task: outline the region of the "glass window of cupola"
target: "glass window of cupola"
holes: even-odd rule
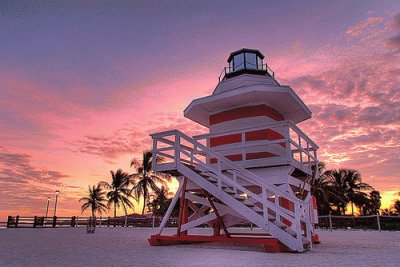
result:
[[[257,57],[257,69],[258,69],[262,70],[263,68],[263,59],[258,56]]]
[[[250,53],[246,52],[245,54],[246,68],[247,69],[257,69],[257,61],[256,57],[257,58],[255,53]]]
[[[244,69],[244,53],[240,53],[240,54],[235,55],[233,59],[233,70],[236,71],[242,69]]]

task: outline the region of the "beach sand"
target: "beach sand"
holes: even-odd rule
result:
[[[97,228],[95,234],[87,234],[85,228],[66,228],[62,229],[0,229],[0,266],[217,266],[221,267],[240,266],[400,266],[400,232],[356,231],[349,231],[339,230],[331,232],[318,230],[322,243],[314,246],[313,251],[299,254],[293,253],[284,253],[274,254],[259,252],[259,248],[249,247],[224,246],[213,244],[205,244],[151,247],[147,241],[148,237],[157,230],[149,228]],[[210,233],[210,229],[194,229],[192,233]],[[166,229],[170,234],[174,233],[174,229]]]

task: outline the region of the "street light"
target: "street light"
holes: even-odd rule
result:
[[[48,214],[49,204],[51,198],[49,197],[48,196],[47,201],[46,215],[45,217],[47,221]]]
[[[56,212],[57,206],[58,196],[60,192],[61,191],[57,190],[55,192],[56,196],[55,200],[54,213],[54,218],[56,216]]]

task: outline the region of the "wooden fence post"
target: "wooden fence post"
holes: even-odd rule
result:
[[[332,233],[332,220],[331,213],[330,211],[328,217],[329,215],[329,224],[330,230]]]
[[[34,216],[33,225],[34,229],[37,225],[37,216]]]
[[[16,217],[15,224],[15,228],[18,228],[19,216],[18,214]]]
[[[52,227],[56,227],[57,217],[55,216],[54,215],[53,220]]]
[[[70,225],[71,227],[75,227],[76,223],[76,217],[74,216],[72,216]]]
[[[377,220],[378,230],[381,231],[380,218],[379,212],[375,215],[377,216]]]
[[[12,216],[8,216],[7,222],[7,226],[5,227],[9,228],[11,224],[12,220]]]

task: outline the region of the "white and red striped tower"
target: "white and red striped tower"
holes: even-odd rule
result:
[[[191,138],[176,130],[151,135],[154,141],[153,156],[162,156],[167,160],[162,163],[154,163],[154,170],[176,175],[181,183],[161,226],[159,234],[152,236],[149,242],[153,245],[194,242],[215,242],[257,244],[264,245],[267,251],[304,251],[312,248],[312,244],[316,237],[313,226],[316,220],[313,203],[310,192],[310,182],[315,175],[313,166],[317,164],[317,145],[295,125],[311,117],[311,112],[290,86],[280,85],[275,79],[274,73],[264,62],[264,56],[260,51],[252,49],[241,49],[230,54],[228,61],[229,66],[225,67],[220,77],[219,82],[212,95],[193,100],[183,113],[186,117],[208,128],[209,133]],[[180,214],[176,236],[171,237],[160,235],[178,199],[180,197]],[[251,234],[238,233],[230,231],[229,227],[241,224],[253,224],[261,228],[261,233]],[[213,236],[189,235],[188,230],[204,224],[210,225],[214,230]]]

